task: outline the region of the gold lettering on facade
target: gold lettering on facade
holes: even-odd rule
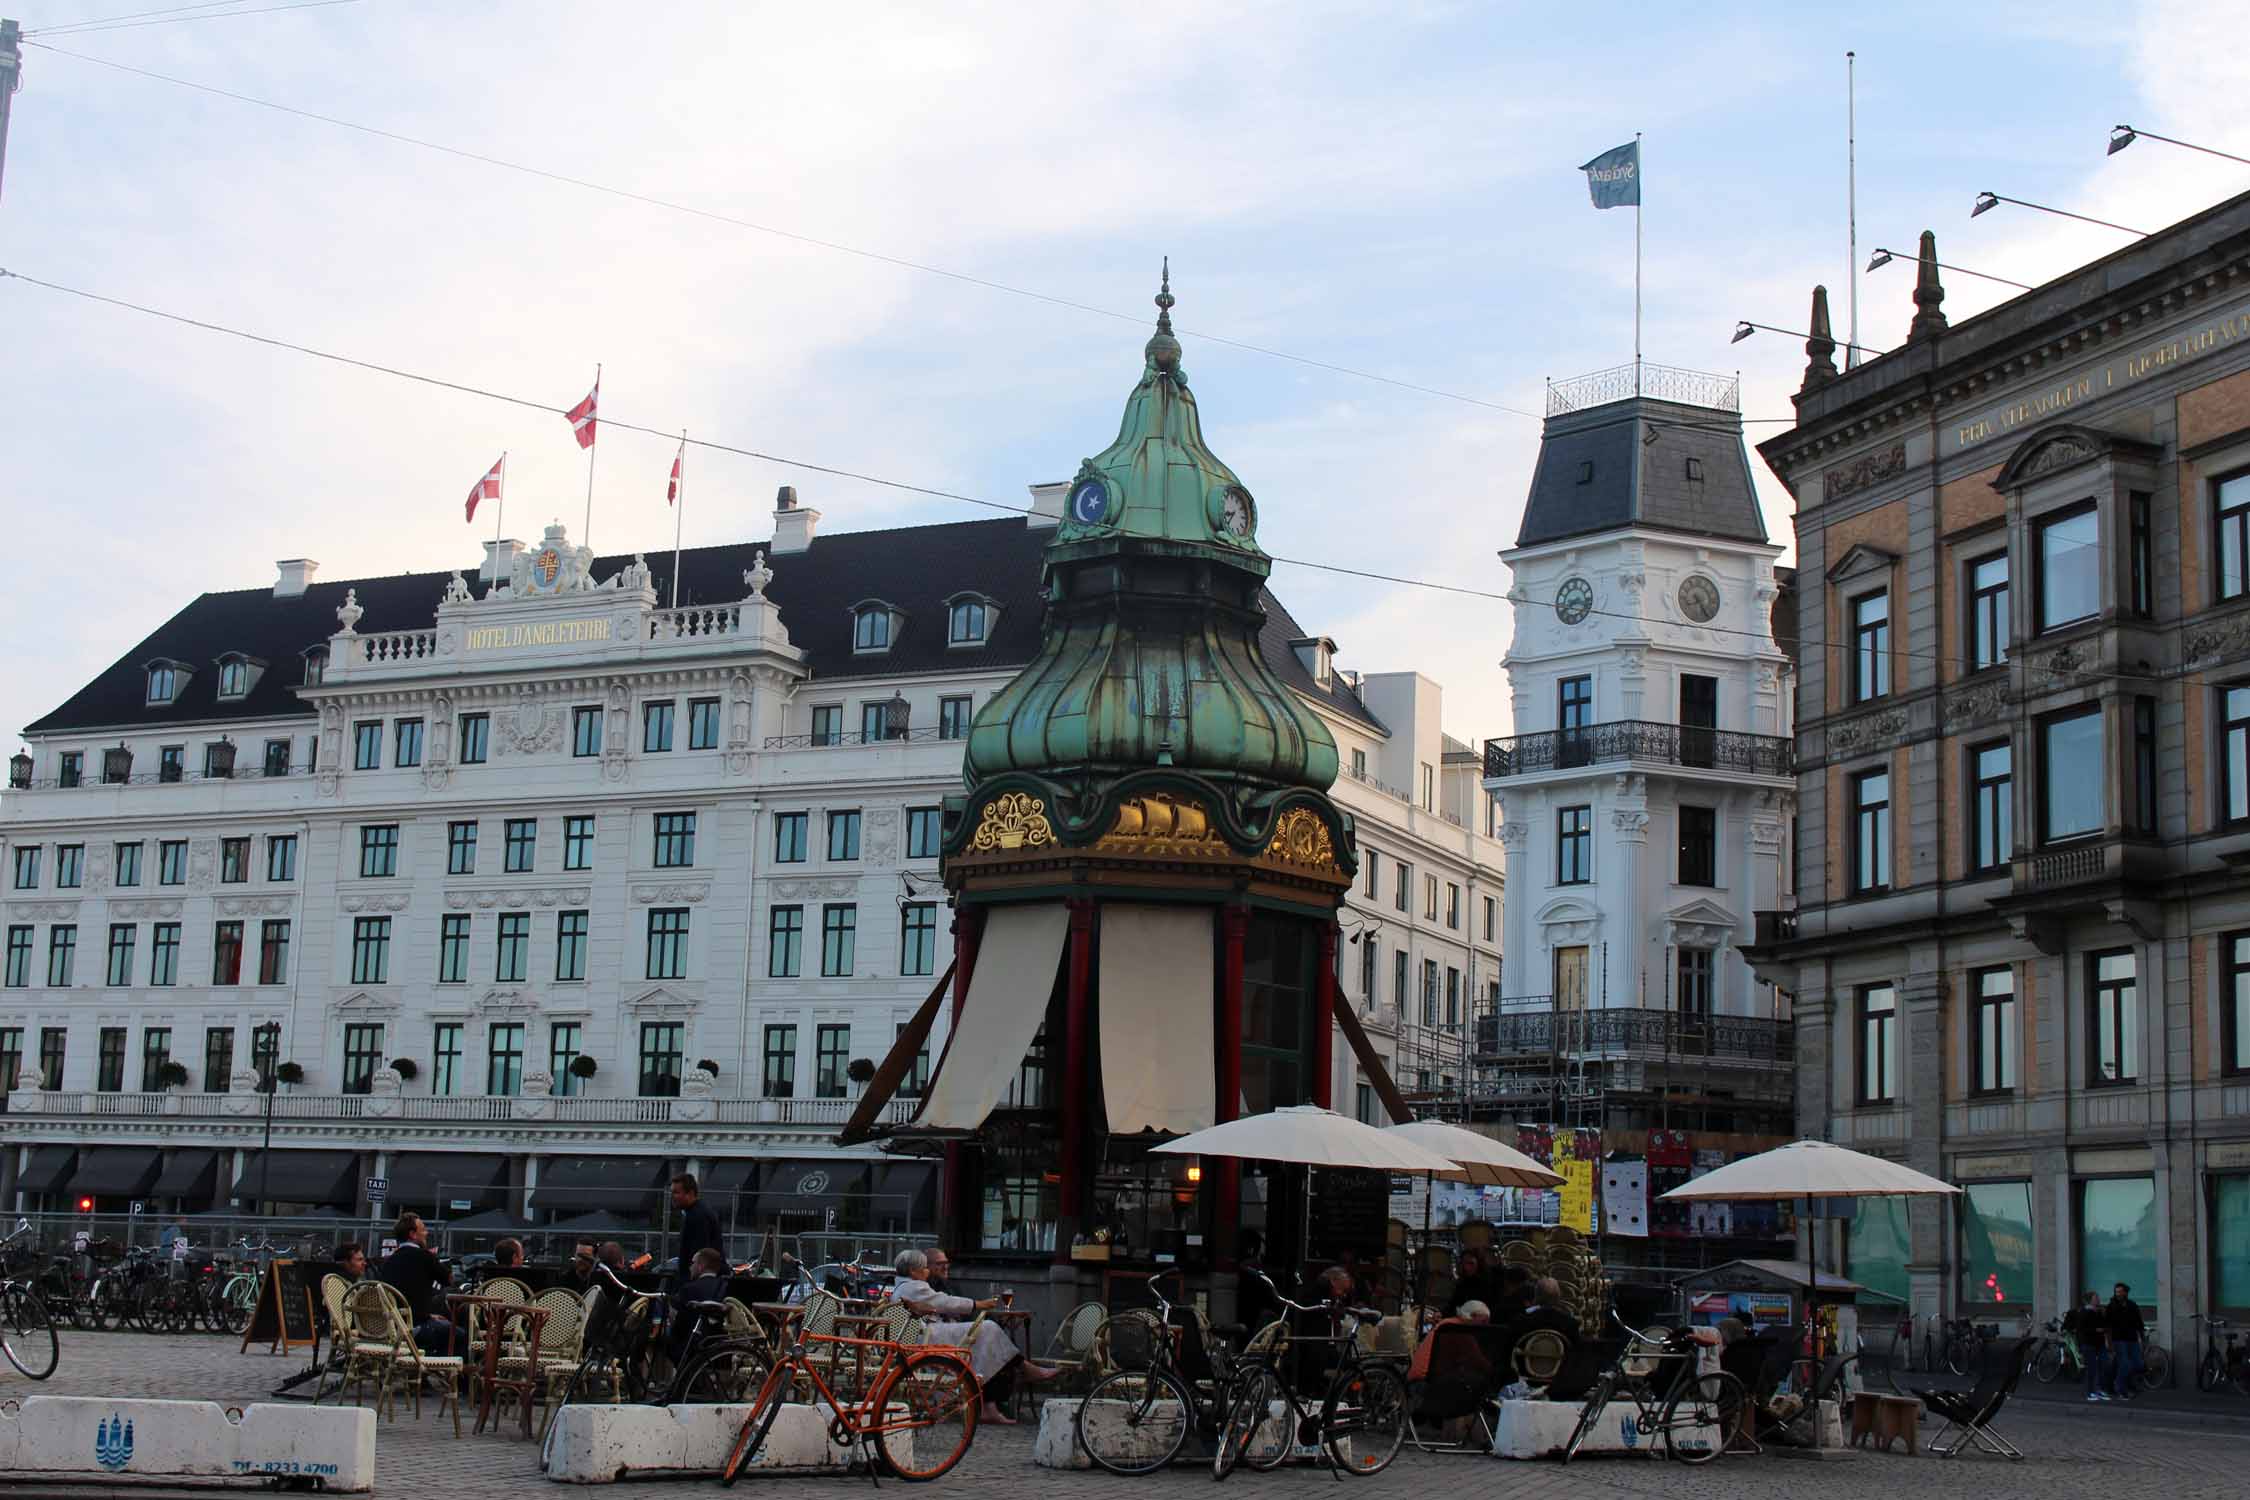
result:
[[[2119,358],[2033,397],[2020,399],[1975,420],[1955,425],[1954,440],[1957,448],[1967,447],[2033,422],[2041,421],[2082,401],[2204,355],[2238,339],[2250,337],[2250,311],[2231,314],[2195,330]]]
[[[466,649],[471,651],[598,642],[613,640],[613,621],[606,617],[502,625],[470,627],[465,634]]]
[[[970,848],[977,852],[1038,847],[1055,841],[1052,826],[1045,814],[1043,800],[1024,793],[1005,793],[988,804],[970,841]]]

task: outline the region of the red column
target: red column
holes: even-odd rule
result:
[[[1091,1021],[1090,968],[1095,903],[1078,898],[1065,903],[1069,912],[1062,1095],[1060,1105],[1059,1209],[1061,1221],[1055,1253],[1056,1264],[1069,1264],[1070,1246],[1083,1215],[1089,1181],[1085,1163],[1089,1120],[1085,1106],[1089,1091],[1087,1060],[1095,1041]]]
[[[1332,922],[1323,927],[1320,937],[1319,971],[1316,983],[1312,1057],[1311,1103],[1324,1108],[1332,1108],[1335,1020],[1338,986],[1335,972],[1339,939],[1339,927]]]
[[[1244,951],[1248,917],[1247,907],[1227,906],[1220,912],[1221,964],[1217,1012],[1216,1073],[1217,1094],[1215,1119],[1219,1124],[1238,1118],[1242,1081]],[[1216,1160],[1216,1236],[1219,1255],[1224,1261],[1232,1262],[1240,1217],[1240,1166],[1234,1158]]]
[[[963,1249],[972,1248],[972,1228],[978,1221],[977,1205],[967,1200],[968,1185],[962,1145],[950,1142],[944,1146],[939,1202],[947,1207],[941,1232],[951,1245]],[[956,949],[956,964],[948,1027],[958,1026],[975,964],[985,915],[983,907],[956,907],[953,926]]]

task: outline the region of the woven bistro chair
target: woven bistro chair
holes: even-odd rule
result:
[[[351,1283],[339,1274],[330,1273],[322,1277],[320,1284],[321,1305],[326,1315],[329,1333],[328,1355],[320,1380],[315,1383],[314,1404],[318,1404],[323,1394],[332,1388],[340,1399],[349,1370],[352,1347],[356,1341],[348,1306]],[[335,1376],[335,1384],[330,1388],[328,1379]]]
[[[1087,1301],[1073,1308],[1061,1321],[1051,1335],[1048,1347],[1041,1357],[1041,1362],[1064,1372],[1074,1380],[1086,1379],[1095,1373],[1094,1353],[1096,1336],[1109,1315],[1103,1303]]]
[[[424,1355],[414,1339],[412,1310],[399,1292],[382,1282],[364,1282],[353,1288],[347,1306],[358,1332],[354,1345],[355,1357],[363,1350],[381,1362],[373,1371],[377,1382],[377,1411],[388,1420],[396,1420],[396,1396],[401,1390],[411,1395],[414,1419],[419,1420],[425,1379],[438,1379],[441,1393],[440,1411],[450,1406],[456,1439],[460,1436],[460,1383],[465,1369],[461,1356]]]
[[[529,1303],[534,1300],[528,1285],[512,1277],[501,1276],[491,1278],[483,1282],[479,1288],[479,1294],[500,1301],[517,1304]]]
[[[1569,1343],[1562,1334],[1552,1329],[1536,1329],[1517,1340],[1511,1355],[1513,1369],[1524,1382],[1535,1389],[1542,1389],[1552,1382],[1561,1369],[1569,1350]]]

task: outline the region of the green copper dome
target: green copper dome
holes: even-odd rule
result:
[[[965,772],[972,786],[1006,772],[1026,772],[1069,783],[1075,796],[1087,796],[1119,776],[1161,765],[1200,774],[1245,796],[1280,787],[1328,788],[1339,769],[1336,745],[1325,724],[1274,674],[1259,648],[1262,586],[1271,564],[1255,542],[1256,510],[1245,486],[1206,445],[1171,325],[1167,266],[1156,334],[1147,344],[1144,374],[1128,399],[1117,441],[1082,465],[1065,501],[1065,517],[1046,553],[1047,602],[1041,653],[976,715],[969,737]]]

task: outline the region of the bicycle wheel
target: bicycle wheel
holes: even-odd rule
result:
[[[880,1428],[874,1439],[882,1460],[901,1479],[916,1482],[934,1480],[949,1471],[964,1456],[975,1436],[983,1397],[979,1384],[965,1363],[954,1355],[927,1352],[911,1355],[870,1402],[870,1409],[879,1414]]]
[[[2198,1367],[2196,1379],[2198,1389],[2206,1393],[2213,1392],[2226,1377],[2225,1360],[2217,1349],[2208,1349]]]
[[[1115,1371],[1098,1382],[1079,1405],[1074,1420],[1077,1445],[1097,1467],[1119,1475],[1136,1476],[1166,1468],[1184,1445],[1194,1408],[1189,1392],[1168,1369],[1143,1371]]]
[[[1741,1380],[1723,1371],[1694,1376],[1667,1402],[1661,1419],[1668,1457],[1686,1464],[1701,1465],[1718,1458],[1738,1429],[1748,1398]]]
[[[52,1374],[59,1360],[59,1342],[53,1322],[41,1296],[15,1289],[0,1297],[0,1351],[15,1368],[32,1380],[44,1380]]]
[[[1561,1454],[1561,1462],[1567,1465],[1599,1422],[1614,1390],[1614,1376],[1606,1374],[1599,1378],[1589,1395],[1572,1433]]]
[[[1259,1365],[1242,1372],[1227,1401],[1227,1408],[1213,1456],[1213,1480],[1223,1480],[1258,1449],[1262,1434],[1273,1424],[1272,1405],[1286,1402],[1280,1382],[1272,1370]],[[1291,1444],[1284,1440],[1278,1444],[1280,1458],[1286,1458]],[[1273,1467],[1278,1458],[1262,1467]]]
[[[1322,1408],[1320,1424],[1324,1449],[1339,1470],[1354,1475],[1373,1475],[1391,1464],[1406,1437],[1411,1411],[1405,1380],[1393,1366],[1367,1363],[1332,1381]]]
[[[749,1412],[728,1454],[720,1476],[721,1487],[731,1487],[763,1446],[784,1402],[785,1391],[778,1388],[766,1392],[764,1399]]]
[[[258,1283],[254,1277],[238,1275],[228,1281],[222,1294],[224,1305],[224,1327],[229,1334],[240,1335],[249,1327],[256,1307]]]
[[[753,1400],[763,1383],[768,1367],[766,1361],[748,1342],[721,1344],[695,1356],[678,1382],[679,1400],[686,1403],[744,1403]]]
[[[2237,1393],[2250,1397],[2250,1357],[2236,1359],[2228,1370]]]
[[[2064,1363],[2064,1354],[2059,1342],[2050,1340],[2042,1343],[2034,1358],[2031,1371],[2041,1383],[2051,1384],[2060,1376]]]
[[[2145,1389],[2160,1389],[2169,1385],[2171,1369],[2169,1351],[2160,1344],[2149,1342],[2144,1345],[2141,1385]]]

